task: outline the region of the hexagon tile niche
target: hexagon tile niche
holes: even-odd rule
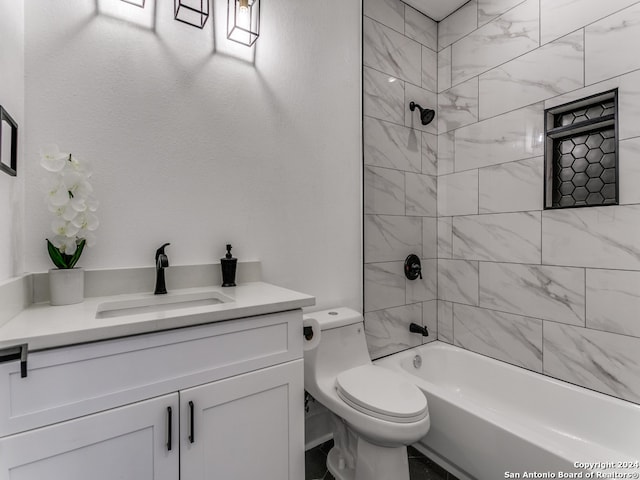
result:
[[[612,205],[618,204],[617,118],[617,91],[614,90],[547,110],[545,118],[546,141],[545,162],[545,208],[558,208]]]

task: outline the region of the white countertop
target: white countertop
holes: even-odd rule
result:
[[[228,288],[216,287],[200,287],[170,291],[167,296],[204,292],[217,292],[223,296],[230,297],[231,301],[213,305],[187,307],[165,311],[145,313],[109,318],[95,318],[98,306],[106,302],[131,300],[154,296],[152,293],[86,298],[83,303],[65,306],[52,306],[48,303],[37,303],[30,306],[0,327],[0,348],[27,343],[30,351],[146,333],[207,323],[223,321],[290,310],[315,305],[315,297],[262,282],[251,282]]]

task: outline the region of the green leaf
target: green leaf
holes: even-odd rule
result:
[[[51,259],[55,266],[61,269],[66,269],[70,268],[64,258],[62,253],[47,239],[47,243],[48,253]]]
[[[75,252],[73,256],[68,260],[67,265],[68,263],[68,268],[74,268],[80,257],[86,244],[86,239],[82,239],[80,243],[78,244]]]

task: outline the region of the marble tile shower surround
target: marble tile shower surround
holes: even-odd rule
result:
[[[525,315],[545,320],[584,326],[585,322],[585,269],[540,265],[530,265],[510,263],[481,262],[479,269],[479,306],[510,313]]]
[[[453,343],[453,303],[441,300],[437,300],[437,310],[438,332],[438,336],[439,340],[450,343]]]
[[[640,191],[637,187],[640,176],[640,164],[637,160],[640,155],[640,137],[620,141],[618,150],[619,168],[626,173],[619,180],[619,187],[620,191],[619,204],[635,204],[640,203]]]
[[[431,140],[426,139],[414,130],[392,123],[365,116],[363,120],[364,142],[364,165],[383,167],[401,171],[435,173],[433,168],[428,165],[423,165],[425,156],[428,157],[426,163],[435,166],[436,157],[428,151],[433,148]]]
[[[544,120],[542,103],[538,103],[478,122],[458,129],[454,131],[455,170],[459,171],[475,169],[482,167],[535,157],[543,155]]]
[[[586,326],[592,329],[622,334],[636,337],[640,337],[640,323],[637,318],[640,311],[640,271],[627,271],[596,269],[588,269],[586,277]],[[611,315],[611,311],[616,311],[616,315]]]
[[[629,206],[603,207],[578,209],[550,210],[543,212],[542,225],[543,262],[548,264],[627,270],[640,270],[640,205],[627,205]]]
[[[423,217],[422,221],[423,225],[423,244],[422,257],[425,258],[436,259],[438,256],[438,239],[439,219],[432,217]]]
[[[523,2],[525,0],[478,0],[478,27],[479,27],[489,22],[507,11]]]
[[[540,0],[541,26],[541,43],[545,44],[555,39],[582,28],[637,3],[637,0],[609,0],[605,1],[599,0]],[[607,70],[602,67],[603,75]]]
[[[454,329],[456,333],[454,344],[463,348],[508,362],[517,357],[520,366],[542,373],[542,320],[464,305],[452,304]]]
[[[584,37],[582,31],[577,31],[514,59],[479,76],[479,95],[482,101],[479,107],[479,118],[483,119],[492,117],[584,86],[584,68],[583,64],[584,48]]]
[[[437,173],[437,250],[438,262],[437,303],[439,339],[525,368],[640,404],[640,261],[640,94],[640,60],[635,51],[640,40],[640,2],[627,0],[473,0],[439,25],[438,81],[439,117]],[[618,88],[620,205],[607,207],[543,210],[544,109],[613,89]]]
[[[365,17],[363,25],[364,44],[364,64],[379,71],[384,72],[416,85],[421,85],[421,44],[375,21]]]
[[[373,358],[396,352],[437,338],[437,229],[438,119],[426,126],[422,125],[417,111],[411,112],[407,106],[412,100],[424,107],[437,110],[438,58],[437,48],[438,26],[435,22],[398,0],[364,0],[363,49],[364,224],[364,286],[365,328],[370,351]],[[422,278],[411,282],[404,276],[404,260],[411,252],[420,256],[423,269]],[[424,338],[408,331],[411,322],[428,325],[432,335]]]
[[[479,262],[475,261],[440,259],[438,261],[438,299],[447,301],[476,306],[479,305]]]
[[[429,48],[422,46],[422,88],[426,89],[432,92],[437,92],[438,74],[438,70],[436,67],[438,59],[438,54]]]
[[[477,28],[477,0],[471,0],[452,14],[441,21],[438,26],[438,48],[442,49],[460,39]]]
[[[543,340],[544,355],[543,364],[544,372],[552,376],[621,398],[637,402],[640,395],[640,357],[637,338],[613,334],[549,322],[545,324]]]
[[[640,4],[637,4],[585,27],[585,42],[590,48],[589,55],[585,57],[585,81],[587,85],[593,83],[640,68],[640,61],[634,47],[640,34]],[[611,51],[617,51],[618,55],[611,55]],[[601,68],[606,63],[606,69]]]
[[[452,45],[452,84],[455,85],[489,70],[520,55],[535,49],[539,47],[539,0],[526,0],[525,2],[470,33]]]
[[[520,212],[518,213],[505,213],[454,217],[452,227],[452,255],[455,259],[526,263],[535,263],[541,261],[541,239],[539,233],[541,217],[540,212]]]
[[[407,318],[433,324],[439,339],[538,372],[639,403],[640,328],[636,318],[640,305],[640,200],[636,186],[640,176],[640,106],[640,68],[636,56],[626,51],[640,40],[637,20],[640,1],[472,0],[438,25],[438,44],[409,33],[406,7],[403,32],[399,6],[391,0],[370,0],[390,11],[388,19],[365,13],[370,18],[420,44],[421,82],[405,80],[407,72],[393,69],[379,58],[375,67],[364,66],[365,110],[365,169],[388,169],[365,199],[365,305],[372,357],[390,354],[419,342],[406,332]],[[619,91],[620,206],[556,211],[542,210],[544,109],[614,88]],[[411,289],[399,270],[406,252],[418,247],[438,277]],[[437,129],[424,133],[401,104],[415,95],[438,104]],[[407,41],[377,27],[395,40],[384,40],[390,45]],[[426,31],[433,32],[431,21],[425,21]],[[380,34],[370,42],[383,45]],[[411,15],[413,30],[419,16]],[[424,68],[435,60],[435,70]],[[436,190],[429,182],[437,176]],[[435,194],[436,212],[431,211]]]
[[[544,182],[543,178],[544,162],[544,157],[536,157],[531,159],[509,162],[479,169],[479,213],[521,212],[528,211],[541,211],[543,207],[543,199],[542,194]]]
[[[451,47],[448,47],[438,52],[437,62],[438,66],[437,72],[438,71],[437,83],[438,93],[448,89],[451,87]]]
[[[377,358],[391,354],[435,340],[433,333],[437,331],[437,300],[428,302],[411,304],[367,313],[365,320],[365,331],[370,352],[375,352]],[[425,324],[432,334],[429,338],[409,332],[409,323]]]
[[[559,96],[548,99],[544,102],[544,109],[550,108],[597,94],[601,92],[618,89],[618,135],[620,140],[630,139],[640,136],[640,70],[635,70],[588,86]]]
[[[478,99],[479,89],[478,78],[475,77],[467,81],[438,94],[438,130],[442,133],[447,132],[466,125],[474,123],[478,121]]]
[[[438,35],[438,24],[415,9],[403,3],[404,7],[405,28],[403,34],[422,44],[423,46],[432,51],[437,51]]]

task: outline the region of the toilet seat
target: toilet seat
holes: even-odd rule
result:
[[[372,364],[367,364],[344,371],[337,376],[335,385],[338,396],[353,408],[370,416],[384,420],[399,423],[410,423],[419,421],[426,417],[428,413],[426,397],[416,386],[392,371]]]

